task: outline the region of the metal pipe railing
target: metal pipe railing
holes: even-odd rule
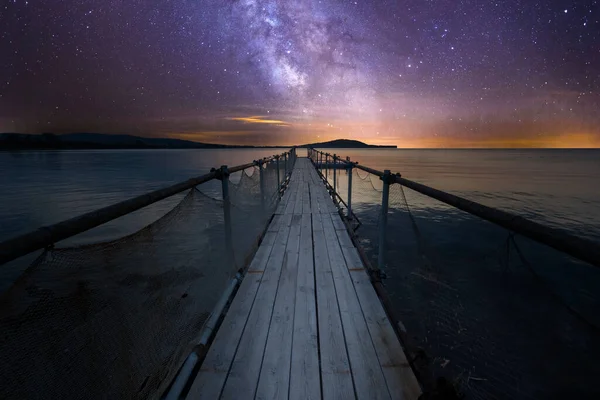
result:
[[[478,203],[398,176],[392,178],[398,183],[418,192],[505,228],[574,257],[600,268],[600,244],[587,239],[575,236],[558,229],[546,226],[517,215]]]
[[[203,326],[202,333],[198,342],[195,347],[185,360],[174,380],[163,399],[166,400],[179,400],[185,388],[192,376],[195,368],[199,361],[202,361],[203,357],[206,353],[209,341],[219,325],[219,321],[228,303],[232,298],[237,287],[241,284],[243,277],[242,273],[238,272],[229,284],[217,302],[209,318]]]
[[[0,243],[0,265],[4,264],[37,250],[49,247],[60,241],[84,232],[113,220],[206,182],[219,178],[222,173],[220,169],[213,169],[210,173],[161,189],[96,210],[49,226],[43,227],[33,231],[7,240]],[[260,166],[266,162],[273,160],[281,155],[275,155],[250,163],[236,166],[226,169],[229,174],[245,170],[256,165]],[[288,152],[295,155],[295,147]]]
[[[390,176],[391,183],[398,183],[424,195],[435,199],[497,225],[540,243],[546,245],[592,265],[600,268],[600,244],[587,239],[575,236],[561,230],[543,225],[517,215],[478,203],[401,177],[399,173]],[[383,178],[386,173],[353,162],[354,167]],[[341,159],[346,163],[351,163],[350,161]]]
[[[348,199],[347,203],[342,197],[341,194],[334,190],[330,183],[328,181],[326,176],[327,168],[332,166],[332,164],[324,164],[322,159],[323,153],[315,153],[316,160],[319,160],[319,155],[321,155],[321,163],[316,163],[309,154],[309,156],[319,175],[325,184],[328,191],[332,196],[335,205],[341,208],[340,204],[346,207],[347,213],[346,217],[349,219],[353,219],[357,224],[354,228],[355,231],[361,224],[361,223],[357,216],[353,213],[352,208],[352,169],[355,165],[355,163],[350,162],[348,157],[348,163],[338,167],[348,171]],[[321,169],[325,167],[326,168],[325,173]]]
[[[379,178],[383,177],[384,173],[385,172],[380,171],[367,167],[360,165],[357,162],[355,166],[355,167],[369,173],[381,177]]]
[[[97,210],[82,215],[50,226],[40,228],[36,230],[5,241],[0,244],[0,265],[37,250],[50,246],[55,243],[103,224],[152,204],[169,197],[216,178],[217,172],[212,172],[196,178],[161,189]]]

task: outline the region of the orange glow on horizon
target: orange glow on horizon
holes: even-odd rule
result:
[[[548,125],[535,125],[525,129],[513,131],[512,127],[499,124],[494,124],[480,130],[477,137],[468,137],[467,131],[451,125],[440,125],[417,121],[391,125],[372,121],[326,120],[316,120],[290,123],[280,119],[268,119],[263,116],[251,116],[247,117],[227,117],[226,120],[244,122],[240,129],[214,129],[195,132],[170,132],[168,137],[207,143],[217,143],[230,145],[277,146],[288,146],[324,142],[339,139],[357,140],[372,145],[395,145],[399,148],[600,148],[600,133],[588,128],[566,133],[560,133],[561,127]],[[512,135],[503,134],[512,131]],[[256,128],[249,127],[254,123]],[[544,132],[537,135],[533,132]],[[261,128],[261,124],[267,125]]]
[[[249,132],[245,131],[211,131],[207,132],[197,132],[175,133],[169,134],[168,137],[197,142],[232,145],[275,146],[291,146],[312,143],[324,142],[339,139],[357,140],[372,145],[395,145],[399,148],[591,148],[600,148],[600,139],[597,135],[582,133],[576,133],[553,136],[541,136],[530,138],[483,138],[479,140],[471,140],[443,137],[409,138],[405,139],[396,137],[373,137],[369,138],[355,137],[350,137],[343,135],[302,135],[302,139],[295,142],[289,140],[273,141],[251,141],[245,140]]]
[[[569,134],[538,136],[527,138],[508,137],[500,138],[465,139],[445,137],[433,137],[417,139],[402,140],[396,144],[400,148],[591,148],[600,148],[600,136],[589,133],[569,133]]]

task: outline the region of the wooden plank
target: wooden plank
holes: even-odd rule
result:
[[[364,270],[366,274],[367,269],[365,265],[364,265],[357,249],[352,242],[349,236],[348,232],[337,230],[336,232],[340,246],[342,250],[348,269],[352,271],[357,270]]]
[[[317,207],[313,207],[312,210],[314,212],[326,213],[337,212],[337,210],[333,203],[331,198],[328,193],[326,187],[314,167],[310,166],[310,170],[309,175],[311,182],[311,190],[316,189],[314,194],[317,203]]]
[[[356,248],[352,242],[347,231],[335,230],[338,237],[338,241],[340,244],[348,270],[353,271],[368,271],[364,265]]]
[[[302,208],[303,200],[304,196],[307,191],[307,183],[302,181],[299,185],[298,191],[296,194],[295,204],[294,209],[294,213],[297,214],[301,214],[302,212]]]
[[[322,182],[320,182],[320,180],[311,174],[309,178],[309,180],[312,186],[322,186]]]
[[[417,380],[408,362],[405,354],[392,326],[363,266],[357,250],[353,245],[347,232],[336,231],[346,263],[350,272],[351,278],[365,317],[369,331],[391,395],[392,399],[416,400],[421,394],[421,390]]]
[[[248,272],[244,278],[214,340],[209,349],[198,374],[191,387],[189,394],[190,398],[218,398],[226,379],[245,325],[256,296],[263,274],[277,237],[277,233],[267,231],[249,267]]]
[[[319,186],[324,186],[323,179],[319,174],[318,171],[315,170],[313,174],[312,173],[312,178],[315,183],[321,185]]]
[[[319,206],[317,198],[317,191],[315,187],[316,185],[313,183],[311,183],[310,198],[311,207],[310,208],[311,213],[318,213],[319,207]]]
[[[311,184],[310,182],[306,182],[304,191],[305,191],[302,202],[302,213],[306,214],[310,214],[311,212],[311,200],[310,196],[311,192]]]
[[[290,373],[290,367],[292,346],[294,315],[298,269],[301,223],[301,215],[295,214],[292,218],[291,227],[286,250],[269,329],[256,395],[255,399],[283,399],[288,397]]]
[[[350,272],[353,283],[362,308],[373,343],[392,399],[417,400],[421,394],[420,386],[410,366],[397,336],[365,271],[356,270]]]
[[[283,214],[289,201],[292,196],[295,186],[291,180],[290,181],[277,207],[276,214]]]
[[[338,231],[345,232],[345,234],[339,233],[341,232],[336,232],[336,233],[338,237],[338,243],[339,241],[341,247],[344,248],[348,248],[355,249],[354,243],[353,243],[351,238],[346,229],[343,231],[341,230]]]
[[[319,183],[319,188],[317,192],[317,196],[319,197],[320,209],[320,213],[328,213],[335,212],[336,210],[332,200],[328,193],[327,189],[323,183]]]
[[[335,208],[321,180],[308,160],[298,159],[290,183],[277,209],[279,215],[275,215],[235,299],[190,391],[190,398],[282,398],[303,399],[356,398],[378,398],[388,390],[393,399],[416,399],[421,391],[393,329],[364,271],[360,258],[340,220]],[[380,375],[373,374],[373,358],[379,365]],[[271,249],[265,260],[264,249],[265,245]],[[365,361],[355,359],[362,350]],[[298,205],[301,216],[292,217]]]
[[[289,186],[284,193],[284,196],[281,198],[275,211],[275,214],[283,214],[285,210],[286,205],[289,198]]]
[[[293,179],[295,180],[291,181],[286,192],[288,193],[287,202],[292,201],[293,198],[296,191],[298,187],[298,183],[297,179]],[[297,171],[295,171],[293,176],[297,176]]]
[[[340,213],[334,212],[336,213],[331,213],[331,219],[333,223],[334,228],[337,230],[341,230],[346,231],[346,227],[339,214]]]
[[[321,393],[319,373],[317,315],[315,295],[312,231],[311,216],[307,214],[302,214],[300,247],[296,293],[296,304],[294,312],[294,324],[289,396],[290,400],[321,399]]]
[[[321,365],[322,394],[324,399],[350,399],[355,397],[351,371],[346,348],[346,344],[342,327],[338,303],[334,289],[333,280],[321,218],[322,214],[312,214],[314,255],[317,298],[317,306],[319,337],[319,350]]]
[[[318,182],[313,184],[313,189],[311,193],[317,206],[313,207],[313,212],[317,213],[321,213],[322,211],[326,206],[325,202],[324,201],[324,194],[325,188],[322,182]]]
[[[283,194],[282,199],[282,201],[287,202],[290,197],[290,190],[289,190],[292,184],[291,181],[286,188],[286,189]]]
[[[285,227],[291,227],[292,223],[293,214],[288,214],[286,215],[282,215],[281,218],[282,216],[280,223],[280,230],[284,228]]]
[[[273,218],[267,229],[268,232],[277,232],[279,229],[280,224],[279,224],[281,216],[276,214],[273,217]]]
[[[285,211],[285,203],[282,201],[280,201],[274,213],[275,214],[283,214]]]
[[[296,180],[291,188],[291,190],[294,192],[291,194],[285,209],[285,214],[292,214],[294,210],[296,198],[298,194],[299,186],[300,186],[298,182]]]
[[[361,308],[348,271],[345,262],[337,237],[333,223],[331,214],[321,214],[325,239],[335,287],[338,299],[342,324],[344,332],[356,393],[357,399],[387,399],[391,398],[381,366],[376,352]]]
[[[279,279],[285,255],[285,251],[290,230],[289,225],[292,215],[286,213],[282,218],[282,227],[279,231],[259,287],[236,353],[221,395],[221,399],[237,399],[243,393],[245,398],[253,398],[256,390],[260,368],[265,348],[266,341]]]
[[[337,207],[334,204],[332,199],[327,192],[326,190],[325,192],[327,197],[328,213],[337,213],[338,211]]]

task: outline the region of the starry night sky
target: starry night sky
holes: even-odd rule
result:
[[[0,132],[91,132],[122,133],[224,143],[255,144],[295,144],[341,137],[408,147],[450,146],[455,147],[484,146],[600,146],[600,1],[446,0],[219,0],[0,0]]]

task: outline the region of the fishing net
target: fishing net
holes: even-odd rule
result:
[[[390,188],[389,209],[386,230],[384,282],[397,312],[410,338],[414,350],[423,349],[429,371],[435,376],[443,376],[450,380],[466,398],[480,399],[600,398],[600,390],[596,388],[595,377],[600,376],[600,366],[596,361],[600,355],[600,299],[596,291],[600,284],[600,271],[573,258],[394,183]],[[377,265],[378,244],[383,183],[378,176],[355,169],[352,173],[352,210],[360,224],[358,239],[373,265]],[[348,199],[348,171],[337,170],[336,185],[340,196],[346,203]],[[325,173],[328,182],[333,186],[333,172],[330,167]]]
[[[22,399],[157,398],[162,394],[199,338],[203,325],[226,286],[237,271],[248,263],[258,245],[258,240],[277,204],[277,171],[275,163],[268,163],[263,169],[263,183],[266,189],[263,205],[259,169],[254,167],[230,176],[230,193],[233,249],[226,248],[222,198],[215,196],[215,181],[190,190],[175,207],[159,219],[137,232],[113,241],[73,247],[58,247],[46,250],[1,297],[0,320],[0,397],[4,399]],[[284,179],[285,171],[280,171],[280,179]]]
[[[371,226],[378,226],[379,222],[382,191],[383,184],[379,177],[357,169],[351,171],[345,170],[338,170],[336,179],[337,191],[344,202],[343,206],[347,208],[345,212],[348,215],[347,207],[348,203],[348,189],[350,174],[351,174],[352,189],[351,198],[352,217],[351,222],[356,229],[362,223]],[[377,246],[376,238],[361,238],[363,247],[370,248]]]
[[[435,374],[448,376],[468,398],[489,399],[589,398],[598,396],[593,378],[600,373],[596,360],[600,353],[600,317],[598,313],[599,299],[594,290],[600,283],[600,274],[598,270],[559,252],[507,231],[495,225],[396,184],[390,187],[390,209],[388,220],[386,250],[386,282],[408,332],[427,353]]]

